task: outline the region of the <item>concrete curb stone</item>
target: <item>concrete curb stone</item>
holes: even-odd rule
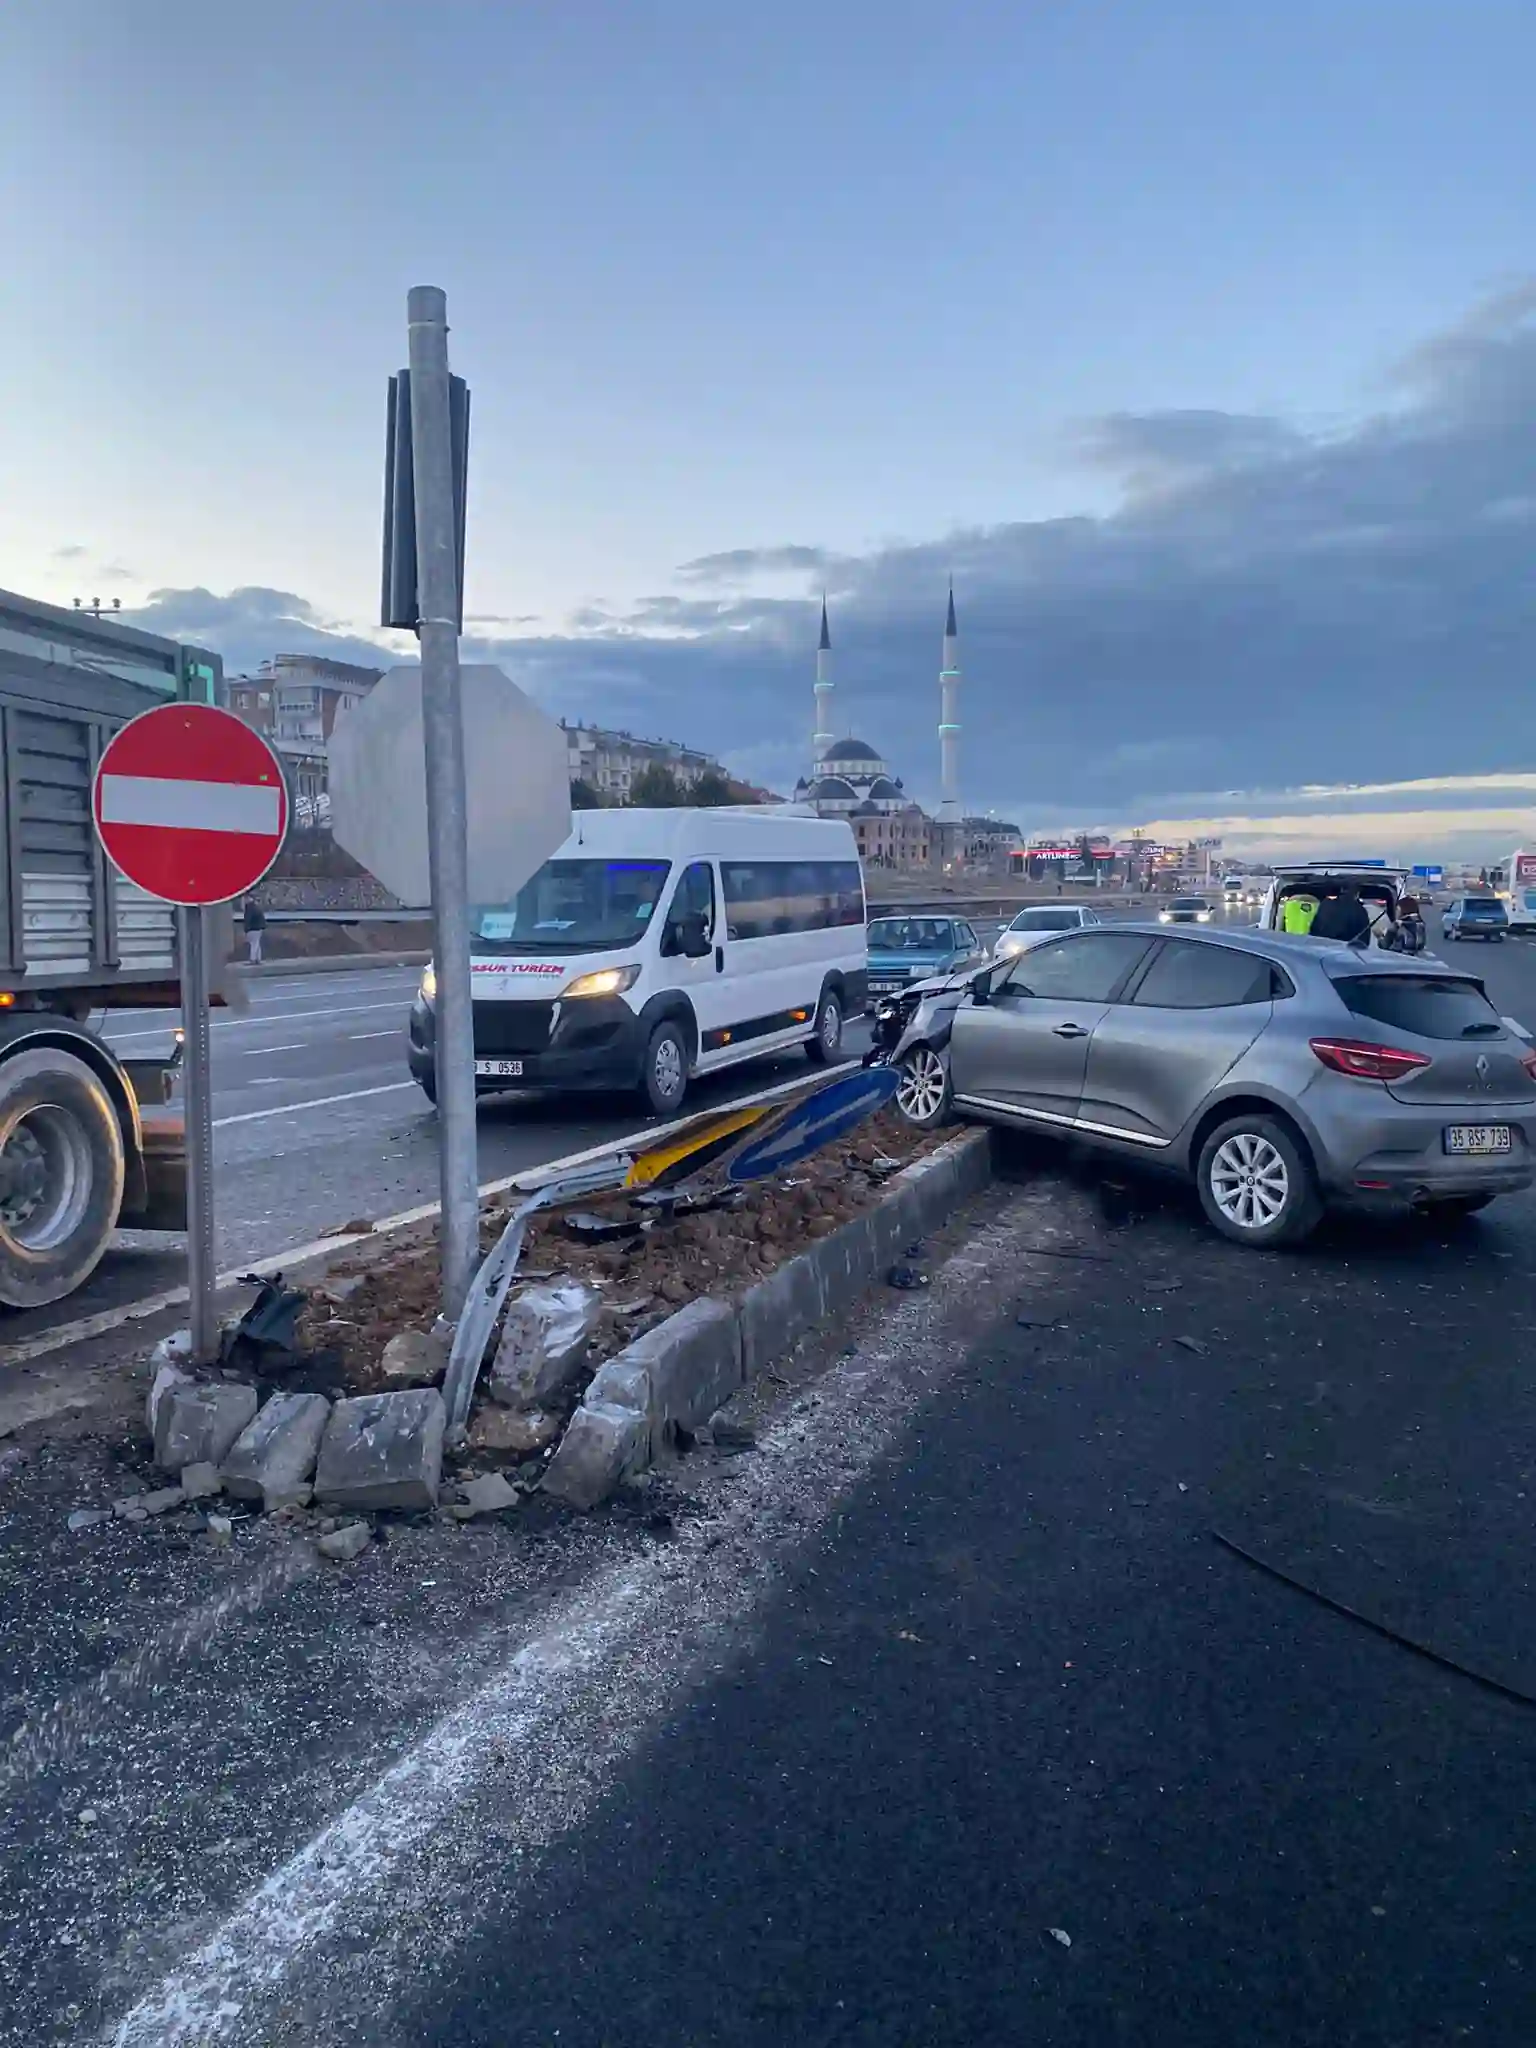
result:
[[[678,1426],[697,1429],[740,1388],[827,1317],[850,1305],[892,1264],[906,1245],[936,1227],[992,1178],[992,1134],[978,1130],[967,1132],[893,1176],[877,1205],[788,1260],[736,1302],[703,1299],[690,1303],[606,1362],[595,1375],[544,1475],[543,1490],[579,1509],[597,1506],[628,1476],[654,1460]]]

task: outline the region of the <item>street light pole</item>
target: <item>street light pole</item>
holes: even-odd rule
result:
[[[437,287],[417,286],[408,291],[410,398],[428,838],[436,978],[436,1070],[441,1188],[440,1255],[444,1314],[458,1321],[478,1258],[478,1187],[468,901],[466,776],[460,695],[458,562],[445,292]]]

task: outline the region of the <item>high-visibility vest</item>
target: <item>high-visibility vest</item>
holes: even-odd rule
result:
[[[1304,935],[1309,933],[1319,907],[1318,900],[1304,895],[1293,895],[1286,900],[1284,911],[1284,931]]]

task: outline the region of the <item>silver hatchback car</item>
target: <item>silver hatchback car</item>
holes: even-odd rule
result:
[[[911,1043],[923,1023],[917,1015],[893,1057],[903,1068],[927,1054],[931,1074],[947,1051],[943,1106],[966,1118],[1060,1132],[1116,1152],[1159,1159],[1193,1176],[1207,1219],[1227,1237],[1254,1246],[1298,1241],[1314,1228],[1326,1202],[1430,1205],[1469,1214],[1536,1179],[1536,1053],[1529,1038],[1497,1014],[1476,977],[1428,960],[1259,930],[1161,930],[1153,924],[1126,924],[1069,934],[976,976],[943,1018],[932,1003],[927,1045]]]

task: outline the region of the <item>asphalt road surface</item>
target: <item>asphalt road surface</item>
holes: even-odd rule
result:
[[[1300,1253],[1250,1253],[1208,1234],[1182,1189],[1105,1181],[1052,1151],[1019,1147],[1006,1183],[926,1252],[931,1290],[880,1296],[776,1386],[759,1382],[756,1449],[697,1452],[593,1519],[525,1510],[491,1524],[399,1523],[350,1570],[316,1569],[299,1539],[255,1521],[226,1552],[160,1524],[65,1531],[65,1509],[125,1487],[115,1446],[55,1447],[7,1471],[0,1525],[0,2043],[113,2042],[116,2048],[976,2048],[1233,2048],[1526,2048],[1536,2036],[1536,1585],[1528,1562],[1536,1472],[1536,1270],[1528,1199],[1456,1228],[1335,1221]]]

